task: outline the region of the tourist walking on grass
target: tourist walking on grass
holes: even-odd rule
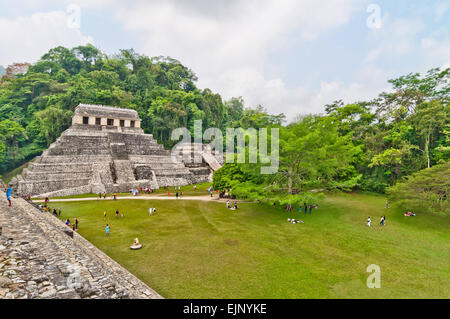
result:
[[[371,227],[371,219],[369,215],[367,222],[367,226],[370,227]]]
[[[110,228],[109,224],[106,224],[105,233],[106,231],[106,236],[109,237],[110,233]]]
[[[79,222],[77,218],[75,218],[75,228],[77,231],[78,227]]]
[[[119,216],[119,210],[116,210],[116,218],[120,217]]]
[[[176,195],[176,199],[178,199],[179,194],[177,190]]]
[[[107,217],[107,212],[108,211],[104,210],[104,218],[106,221]]]
[[[12,191],[13,189],[11,184],[9,184],[8,188],[6,190],[6,197],[8,202],[8,206],[11,207],[12,203],[11,205],[11,201]]]

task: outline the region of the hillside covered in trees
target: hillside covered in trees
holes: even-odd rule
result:
[[[243,98],[233,98],[227,101],[209,89],[199,89],[196,85],[197,78],[194,72],[176,60],[166,57],[148,57],[129,50],[122,50],[116,55],[108,56],[91,45],[70,48],[58,47],[50,50],[24,74],[0,82],[0,175],[17,167],[41,153],[69,126],[73,110],[80,103],[101,104],[135,109],[141,118],[144,131],[152,134],[168,148],[176,142],[170,140],[170,132],[177,127],[186,127],[192,131],[194,120],[203,119],[203,128],[217,127],[223,130],[227,127],[257,128],[277,126],[280,130],[280,169],[274,175],[260,175],[260,164],[228,164],[215,174],[214,182],[216,189],[231,189],[235,195],[246,198],[279,200],[283,202],[302,201],[322,190],[363,190],[383,193],[405,177],[436,165],[448,163],[450,154],[450,127],[449,116],[450,70],[433,69],[424,74],[412,73],[389,81],[393,89],[381,93],[372,101],[355,101],[349,104],[337,101],[325,106],[326,114],[304,115],[287,125],[283,114],[273,115],[267,113],[263,107],[245,108]]]

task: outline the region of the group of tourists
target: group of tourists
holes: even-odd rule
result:
[[[145,189],[144,187],[144,192],[147,194],[153,193],[154,191],[154,189],[152,188],[146,187]]]
[[[117,209],[115,213],[115,217],[118,218],[119,218],[119,214],[122,219],[124,216],[124,214],[122,210],[121,214],[118,209]],[[107,221],[107,211],[105,208],[103,216],[105,221],[106,219]]]
[[[70,220],[71,219],[67,218],[64,223],[65,223],[66,226],[71,227],[74,232],[76,232],[78,229],[79,222],[77,218],[75,218],[75,221],[71,224]]]
[[[53,215],[57,217],[60,217],[61,215],[61,209],[56,210],[56,208],[53,208],[52,211]]]
[[[381,216],[379,225],[381,226],[385,226],[386,224],[386,218],[383,214],[383,216]],[[367,220],[367,226],[370,227],[371,227],[371,217],[369,216]]]
[[[118,217],[119,219],[119,210],[117,209],[115,214],[117,219]],[[124,214],[122,210],[121,216],[120,214],[121,218],[125,217],[124,216]]]
[[[289,223],[296,224],[301,224],[305,222],[303,220],[299,220],[293,219],[288,218],[287,220]]]
[[[105,192],[103,193],[99,193],[99,199],[106,199],[107,195],[107,193]],[[110,196],[111,199],[116,200],[118,197],[117,193],[111,193]]]
[[[308,208],[309,210],[309,214],[311,214],[313,208],[318,208],[318,205],[314,204],[315,205],[308,205],[305,203],[304,203],[302,208],[301,204],[298,209],[299,214],[300,213],[304,212],[305,214],[308,213]],[[291,212],[293,211],[293,208],[291,204],[287,204],[286,207],[286,211]]]
[[[234,202],[234,205],[229,199],[226,203],[228,209],[233,210],[237,210],[238,206],[237,205],[237,201]]]

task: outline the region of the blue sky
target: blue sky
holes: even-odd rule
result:
[[[230,0],[226,1],[190,0],[145,1],[99,0],[95,1],[17,0],[0,2],[0,64],[5,66],[13,62],[34,62],[49,49],[58,45],[70,47],[90,42],[111,55],[122,48],[133,48],[139,52],[150,56],[167,55],[178,59],[197,73],[201,89],[209,87],[227,99],[233,96],[242,96],[248,106],[264,105],[271,113],[285,112],[290,119],[299,114],[322,112],[324,104],[343,98],[347,103],[375,97],[380,91],[389,89],[388,79],[412,72],[424,72],[433,67],[450,67],[450,3],[446,1],[397,0],[393,1],[339,0],[322,1],[304,0]],[[71,8],[79,8],[78,17]],[[369,23],[376,21],[376,27]]]

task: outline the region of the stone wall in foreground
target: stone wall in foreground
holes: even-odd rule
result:
[[[49,213],[41,211],[25,200],[18,198],[14,198],[12,208],[7,206],[5,193],[0,190],[0,298],[21,299],[32,298],[73,299],[110,298],[137,298],[160,299],[161,296],[125,269],[78,234],[73,232],[58,219]]]

